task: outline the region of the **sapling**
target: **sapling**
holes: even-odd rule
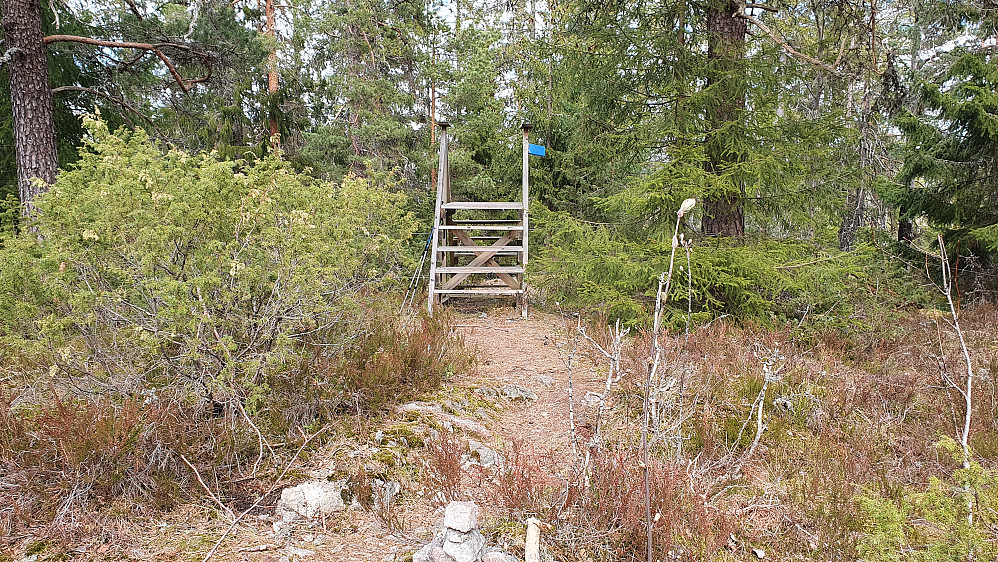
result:
[[[959,317],[954,302],[952,294],[952,281],[950,277],[948,257],[943,239],[940,234],[938,238],[940,250],[939,256],[941,261],[942,283],[941,289],[947,299],[952,319],[952,325],[958,337],[966,365],[967,373],[965,388],[961,389],[958,385],[952,384],[965,399],[965,411],[964,422],[961,434],[959,435],[962,452],[962,465],[965,470],[970,468],[971,453],[969,445],[969,438],[972,410],[972,395],[974,375],[972,362],[959,321]],[[967,506],[968,510],[968,524],[972,525],[974,516],[972,495],[968,494]]]
[[[653,548],[652,539],[654,522],[651,513],[651,503],[649,465],[649,442],[648,437],[650,421],[650,400],[651,386],[658,369],[662,353],[658,338],[660,328],[663,305],[667,301],[672,279],[676,249],[680,246],[679,227],[683,216],[695,207],[696,201],[693,197],[684,200],[677,212],[677,216],[672,243],[669,268],[667,272],[660,273],[653,324],[652,345],[652,358],[645,383],[645,389],[643,399],[643,418],[641,438],[642,467],[643,471],[646,530],[646,553],[648,562],[653,562]]]

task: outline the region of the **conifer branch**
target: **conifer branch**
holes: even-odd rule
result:
[[[52,89],[52,93],[56,94],[69,91],[73,91],[89,93],[93,95],[101,97],[118,105],[141,118],[149,124],[157,133],[161,133],[156,125],[149,117],[132,106],[122,98],[117,98],[106,93],[87,87],[69,85],[57,87]]]
[[[804,61],[825,71],[837,76],[846,76],[843,72],[836,68],[818,59],[808,55],[796,49],[763,22],[757,18],[743,12],[737,14],[737,16],[746,20],[757,27],[783,48],[785,52],[793,57]]]
[[[190,91],[194,84],[206,82],[211,78],[212,68],[209,55],[195,50],[187,46],[173,43],[159,43],[155,44],[131,42],[124,42],[106,41],[87,37],[68,35],[50,35],[43,38],[43,43],[47,45],[58,42],[71,42],[104,47],[137,49],[152,52],[162,61],[175,81],[184,92]],[[207,74],[199,78],[193,79],[185,79],[178,71],[170,58],[161,49],[165,47],[173,48],[185,51],[202,59],[208,68]]]

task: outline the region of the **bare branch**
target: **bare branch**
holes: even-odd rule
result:
[[[303,442],[292,458],[287,464],[278,478],[264,494],[260,495],[256,501],[236,518],[223,533],[214,545],[205,556],[202,562],[208,562],[217,550],[226,537],[230,534],[233,529],[248,513],[254,509],[271,493],[278,488],[293,465],[301,453],[310,442],[328,429],[328,424],[311,435],[307,436],[298,428],[304,439]]]
[[[143,119],[156,131],[161,134],[152,120],[147,116],[133,107],[122,98],[118,98],[97,90],[91,88],[79,86],[62,86],[52,89],[52,93],[56,94],[69,91],[76,91],[89,93],[101,97],[119,105]]]
[[[137,49],[152,52],[164,63],[173,78],[183,91],[188,92],[195,84],[205,82],[210,79],[212,71],[209,55],[195,50],[188,46],[174,43],[161,43],[155,44],[131,42],[124,42],[106,41],[87,37],[68,35],[51,35],[44,37],[43,42],[46,45],[59,42],[71,42],[104,47]],[[187,79],[183,78],[169,57],[165,55],[162,49],[167,47],[185,51],[202,59],[208,68],[208,72],[205,76],[195,79]]]
[[[746,9],[759,9],[774,13],[779,11],[775,8],[767,5],[755,3],[746,3],[745,6]]]
[[[137,6],[133,0],[125,0],[126,4],[128,5],[131,12],[136,16],[139,21],[143,21],[144,19]]]
[[[227,513],[230,518],[235,522],[235,515],[233,511],[221,501],[217,495],[206,485],[200,473],[197,469],[184,455],[180,455],[180,459],[193,471],[198,481],[209,496],[213,500],[218,504],[223,511]]]
[[[0,58],[0,67],[4,64],[9,62],[15,55],[19,54],[23,54],[23,50],[16,47],[12,47],[5,52]]]
[[[791,46],[785,39],[781,37],[759,19],[745,13],[739,13],[738,16],[753,24],[770,37],[774,41],[782,47],[790,55],[837,76],[846,76],[843,72],[836,68],[820,60],[803,53]]]

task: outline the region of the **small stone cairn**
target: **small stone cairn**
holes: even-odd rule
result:
[[[448,504],[445,510],[443,528],[430,542],[413,555],[413,562],[517,562],[516,558],[502,552],[489,550],[484,537],[479,530],[478,517],[480,508],[473,502],[452,501]]]

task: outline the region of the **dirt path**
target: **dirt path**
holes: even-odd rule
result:
[[[505,315],[479,316],[461,319],[458,329],[469,347],[475,349],[479,362],[477,372],[456,384],[489,386],[499,389],[510,383],[535,392],[539,398],[533,401],[499,402],[503,409],[490,428],[500,442],[523,440],[528,447],[561,455],[571,452],[569,397],[568,393],[569,373],[567,364],[572,345],[561,316],[535,313],[527,320],[507,319]],[[581,416],[581,405],[588,391],[598,391],[602,383],[600,375],[585,353],[575,353],[572,359],[572,387],[576,415]]]
[[[485,315],[480,312],[459,313],[455,319],[456,329],[478,361],[471,372],[455,375],[442,390],[426,398],[426,404],[458,404],[459,417],[487,426],[489,439],[467,433],[463,437],[479,439],[499,452],[516,440],[529,452],[551,453],[551,457],[571,461],[567,360],[571,346],[562,317],[534,312],[527,321],[510,309],[496,309]],[[401,482],[404,500],[396,506],[401,528],[392,532],[371,510],[347,509],[336,520],[300,524],[288,535],[275,535],[273,504],[247,517],[211,559],[270,562],[300,561],[389,562],[403,559],[430,539],[442,512],[432,490],[418,491],[422,484],[415,475],[411,481]],[[157,532],[151,536],[147,529],[133,529],[130,549],[121,553],[123,558],[135,560],[193,559],[192,552],[204,552],[226,526],[225,521],[211,518],[212,509],[193,505],[166,515],[156,524]],[[386,448],[367,435],[337,437],[312,458],[303,470],[317,478],[348,466],[367,466]],[[575,411],[581,416],[580,407],[588,391],[598,391],[604,382],[585,353],[574,354],[572,374]],[[512,400],[502,395],[503,386],[513,384],[537,394],[536,400]],[[466,476],[464,497],[481,501],[483,490],[474,488],[476,479]],[[388,417],[381,429],[387,431],[402,424],[414,424],[403,413]],[[419,467],[424,450],[412,449],[407,461]],[[494,389],[495,394],[486,391],[488,406],[468,397],[481,396],[482,389]],[[491,506],[482,505],[487,514]]]
[[[526,450],[544,453],[567,461],[572,457],[568,389],[569,381],[568,358],[572,345],[561,316],[534,312],[526,321],[511,309],[498,309],[488,313],[462,313],[455,318],[456,330],[464,339],[465,346],[477,356],[477,366],[471,372],[460,374],[446,384],[444,390],[457,389],[467,395],[478,389],[494,389],[499,396],[490,400],[495,409],[485,412],[467,412],[466,417],[478,419],[492,434],[485,444],[500,451],[515,441],[521,443]],[[428,496],[402,505],[404,528],[401,533],[390,533],[368,513],[353,513],[351,525],[340,526],[345,532],[324,537],[325,548],[316,548],[316,558],[334,555],[336,560],[374,562],[399,559],[428,541],[441,514]],[[580,407],[588,391],[598,391],[604,382],[586,353],[575,353],[572,362],[572,384],[576,414],[581,417]],[[502,390],[508,383],[536,393],[536,400],[511,400],[502,395]],[[465,488],[465,498],[482,498],[481,490]],[[490,506],[482,505],[487,514]]]

